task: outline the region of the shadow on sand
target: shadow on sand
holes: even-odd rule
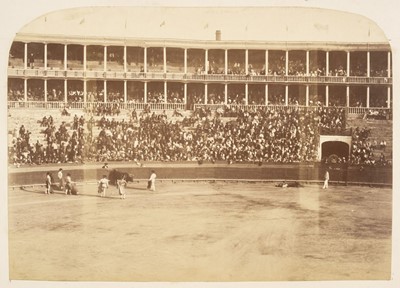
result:
[[[104,196],[106,197],[101,197],[99,193],[93,194],[80,193],[79,190],[77,194],[65,194],[65,192],[57,187],[57,188],[53,187],[51,193],[49,194],[54,194],[70,196],[79,196],[92,197],[101,198],[116,199],[120,199],[120,195],[119,195],[118,191],[112,191],[108,190],[108,195]],[[31,190],[28,188],[36,189],[32,186],[27,185],[29,186],[22,186],[20,187],[20,191],[37,194],[45,194],[44,191],[35,190]],[[126,187],[126,190],[139,190],[144,191],[148,190],[147,188],[135,187],[129,186],[131,187]],[[110,189],[116,188],[117,187],[112,187]]]

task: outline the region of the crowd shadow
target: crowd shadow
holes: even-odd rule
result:
[[[124,189],[135,190],[143,190],[141,191],[145,190],[149,190],[145,187],[144,188],[142,187],[132,186],[130,185],[128,186]]]
[[[111,186],[107,192],[106,196],[102,197],[100,195],[100,193],[81,193],[78,188],[78,193],[76,194],[65,194],[65,191],[62,190],[57,187],[52,187],[52,191],[50,194],[58,195],[73,196],[78,196],[93,197],[100,198],[116,199],[120,199],[120,196],[117,190],[116,186]],[[19,189],[20,191],[28,193],[39,194],[46,195],[44,191],[45,189],[43,186],[43,191],[35,190],[34,186],[32,186],[26,185],[28,186],[21,186]],[[137,190],[144,191],[149,190],[146,188],[129,186],[124,189],[131,190]],[[28,189],[31,187],[32,189],[33,190]]]

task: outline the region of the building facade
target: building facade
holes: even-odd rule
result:
[[[112,37],[34,34],[21,32],[17,34],[10,49],[8,72],[8,107],[61,107],[67,104],[72,107],[82,108],[91,103],[109,103],[116,102],[125,107],[141,108],[148,104],[160,109],[193,109],[194,105],[288,105],[311,106],[315,105],[347,107],[350,113],[364,113],[369,109],[392,109],[392,62],[390,45],[386,42],[360,42],[316,41],[222,40],[223,31],[217,29],[214,40],[161,39],[126,37]]]

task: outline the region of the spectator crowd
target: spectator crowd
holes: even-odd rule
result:
[[[225,161],[229,163],[251,162],[256,163],[270,162],[279,163],[316,162],[319,134],[343,134],[346,128],[345,114],[343,109],[318,106],[301,109],[297,107],[267,107],[240,109],[228,105],[213,113],[210,109],[199,108],[190,116],[184,116],[176,110],[170,118],[165,112],[158,114],[151,112],[149,107],[139,114],[133,110],[129,119],[115,120],[104,113],[98,121],[92,117],[88,120],[81,116],[74,115],[70,123],[63,121],[57,128],[52,116],[45,117],[39,121],[45,138],[46,146],[38,141],[34,145],[30,141],[30,133],[23,125],[15,133],[13,142],[10,148],[10,157],[15,165],[28,164],[57,163],[93,161],[97,162],[118,161],[211,161]],[[350,164],[364,165],[388,164],[383,155],[379,161],[374,160],[373,145],[368,142],[369,134],[367,130],[354,129],[353,142]]]

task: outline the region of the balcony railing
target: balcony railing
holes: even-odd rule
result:
[[[27,108],[32,109],[61,109],[65,108],[72,109],[82,109],[88,111],[93,111],[99,106],[106,107],[116,105],[112,102],[108,103],[100,102],[61,102],[29,101],[25,102],[19,101],[8,101],[8,109],[23,109]],[[120,109],[129,110],[135,109],[142,110],[146,107],[150,107],[151,110],[175,110],[173,109],[186,110],[186,104],[180,103],[118,103]]]
[[[208,108],[213,111],[220,109],[224,109],[229,107],[229,109],[249,111],[254,111],[258,109],[268,107],[269,110],[278,111],[283,109],[291,111],[294,109],[303,110],[307,110],[311,111],[319,108],[319,106],[290,105],[250,105],[236,104],[232,105],[224,104],[195,104],[194,109],[202,108],[206,109]],[[354,114],[363,115],[367,114],[372,111],[377,112],[381,114],[386,114],[390,116],[392,112],[390,108],[372,107],[369,108],[365,107],[339,107],[335,106],[335,108],[339,108],[345,109],[348,114]],[[329,109],[334,107],[323,106],[323,108]]]
[[[184,73],[140,72],[108,71],[80,70],[75,70],[45,69],[41,68],[37,69],[30,69],[16,68],[8,67],[8,76],[13,77],[35,77],[44,78],[48,77],[55,78],[77,78],[96,79],[119,80],[158,80],[162,81],[167,80],[185,80],[196,81],[219,82],[233,82],[272,83],[328,83],[336,84],[340,83],[355,84],[392,84],[392,77],[372,77],[340,76],[304,76],[256,75],[208,74]]]
[[[65,102],[25,101],[27,102],[19,101],[8,101],[8,109],[22,109],[26,108],[35,109],[62,109],[66,107],[70,109],[81,109],[87,111],[94,111],[100,104],[102,107],[115,105],[114,102],[107,103],[101,102]],[[304,110],[313,110],[318,108],[318,106],[288,105],[289,106],[281,105],[248,105],[236,104],[232,105],[222,104],[194,104],[194,109],[200,108],[209,109],[213,111],[220,109],[224,109],[228,107],[232,110],[238,110],[253,111],[258,109],[267,107],[271,110],[281,110],[283,109],[292,111],[293,109]],[[187,104],[181,103],[128,103],[118,102],[120,109],[129,110],[135,109],[138,110],[142,110],[149,106],[151,110],[172,110],[176,109],[183,110],[187,110]],[[384,108],[372,107],[368,108],[364,107],[335,107],[345,109],[348,114],[368,115],[372,111],[381,115],[388,115],[390,119],[393,111],[389,108]],[[330,107],[325,106],[323,107],[329,109]]]
[[[295,109],[302,110],[312,110],[317,108],[317,106],[313,106],[291,105],[252,105],[236,104],[230,105],[232,104],[195,104],[193,109],[211,109],[209,110],[214,111],[220,109],[226,110],[224,109],[228,108],[236,111],[240,110],[249,111],[254,111],[268,107],[269,110],[276,111],[274,110],[279,111],[283,109],[291,111]]]

